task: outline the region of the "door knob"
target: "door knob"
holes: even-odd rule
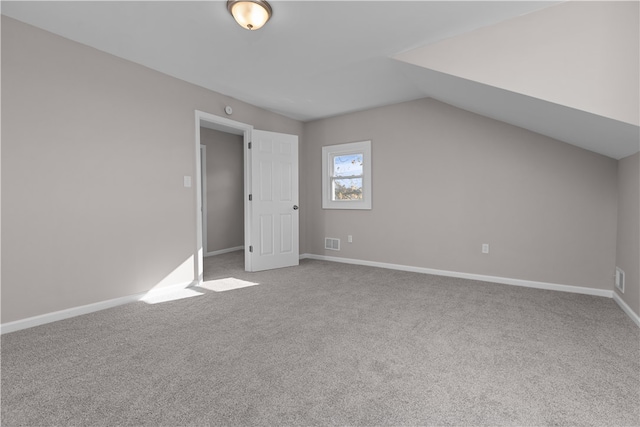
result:
[[[298,210],[300,208],[296,205],[294,205],[293,208],[294,210]]]

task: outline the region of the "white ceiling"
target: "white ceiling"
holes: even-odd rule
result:
[[[442,1],[271,1],[275,15],[263,29],[252,32],[240,28],[227,13],[225,1],[73,2],[1,2],[2,14],[203,87],[296,119],[306,121],[429,96],[459,107],[526,128],[614,158],[621,158],[638,151],[638,127],[564,106],[405,63],[391,58],[400,53],[555,5],[561,2],[521,1]]]

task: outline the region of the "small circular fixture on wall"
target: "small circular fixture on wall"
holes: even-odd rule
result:
[[[232,107],[230,106],[226,106],[224,110],[227,115],[231,115],[233,112]]]

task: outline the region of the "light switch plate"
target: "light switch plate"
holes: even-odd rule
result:
[[[184,187],[189,188],[193,185],[192,184],[191,176],[184,176]]]

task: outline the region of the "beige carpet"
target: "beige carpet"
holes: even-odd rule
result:
[[[611,299],[309,260],[303,261],[299,267],[253,274],[242,272],[242,253],[232,253],[206,259],[205,276],[210,289],[193,288],[203,295],[155,304],[135,303],[2,336],[2,426],[239,425],[640,425],[640,331]]]

